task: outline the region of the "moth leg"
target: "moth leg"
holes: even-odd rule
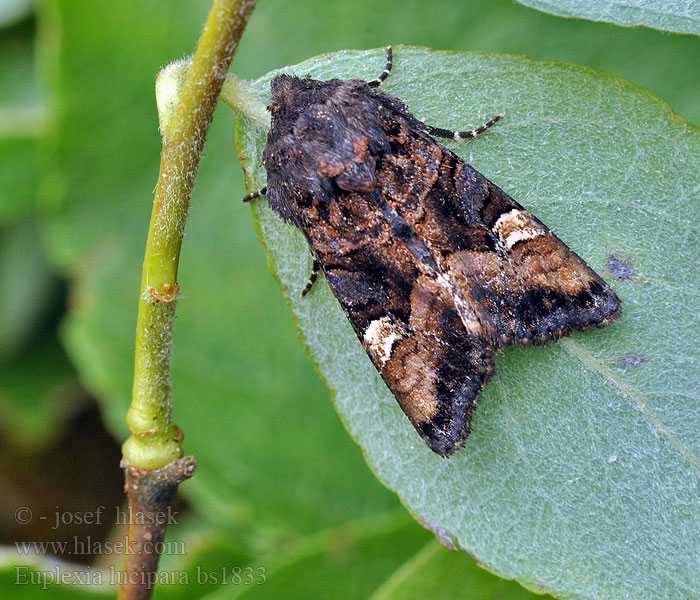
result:
[[[247,195],[243,198],[243,202],[248,202],[253,200],[259,197],[266,195],[267,191],[267,187],[264,187],[259,190],[251,193]]]
[[[385,81],[389,75],[391,71],[393,63],[393,59],[392,46],[388,45],[386,51],[386,64],[384,70],[378,78],[367,83],[371,87],[379,87],[383,81]]]
[[[317,259],[313,259],[312,271],[306,284],[304,288],[301,293],[302,297],[306,296],[312,288],[317,278],[318,274],[320,270],[320,263]]]
[[[482,125],[469,131],[458,132],[451,130],[429,126],[425,126],[429,134],[436,137],[448,138],[456,140],[467,139],[472,139],[485,132],[501,119],[504,116],[500,113]]]

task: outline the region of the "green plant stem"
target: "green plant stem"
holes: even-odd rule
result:
[[[126,421],[132,435],[124,444],[122,467],[125,472],[130,514],[129,540],[119,600],[145,600],[151,597],[161,549],[159,542],[165,539],[167,520],[151,518],[168,512],[180,482],[192,476],[196,468],[195,457],[182,457],[182,432],[172,420],[170,365],[173,318],[179,289],[177,273],[184,230],[201,154],[219,95],[234,52],[255,4],[255,0],[214,0],[194,58],[183,80],[185,63],[181,62],[163,72],[156,87],[158,95],[168,94],[168,99],[158,98],[159,117],[163,139],[160,168],[144,260],[137,323],[133,393]]]
[[[263,103],[256,99],[252,93],[251,88],[249,83],[238,78],[234,74],[229,73],[224,81],[220,95],[220,99],[233,109],[239,117],[243,115],[248,118],[253,120],[266,129],[270,129],[270,114]]]
[[[131,465],[145,469],[157,469],[182,456],[182,433],[172,420],[170,366],[173,317],[179,289],[177,274],[180,252],[190,200],[201,153],[221,87],[240,37],[255,4],[255,0],[215,0],[175,109],[167,119],[161,119],[163,142],[160,169],[144,261],[137,323],[134,379],[132,401],[126,420],[132,435],[123,446],[124,457]]]

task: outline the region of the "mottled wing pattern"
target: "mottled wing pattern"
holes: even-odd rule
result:
[[[386,200],[407,222],[435,256],[440,270],[463,294],[479,304],[477,317],[485,330],[495,335],[494,342],[499,346],[517,342],[541,343],[587,326],[603,326],[619,315],[619,300],[612,289],[582,260],[533,215],[464,161],[426,135],[415,135],[416,121],[409,115],[396,115],[384,122],[390,136],[391,152],[383,154],[377,161],[377,179]]]
[[[581,260],[532,215],[484,177],[425,133],[425,126],[409,114],[402,101],[371,89],[359,80],[321,82],[284,76],[273,79],[273,123],[264,155],[270,206],[302,230],[331,287],[367,352],[409,419],[431,448],[443,456],[455,452],[469,432],[469,422],[475,403],[493,368],[493,356],[498,348],[516,341],[542,342],[577,328],[603,324],[619,314],[619,302],[610,288]]]
[[[492,370],[493,348],[480,336],[467,332],[451,295],[437,281],[434,272],[419,260],[399,238],[368,195],[345,191],[338,196],[339,202],[323,203],[312,200],[301,216],[301,223],[333,293],[339,301],[369,356],[414,426],[433,450],[445,456],[455,451],[469,432],[469,421],[476,399]]]

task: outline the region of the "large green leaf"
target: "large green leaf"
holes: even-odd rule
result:
[[[613,23],[627,27],[642,25],[671,32],[700,34],[700,8],[697,3],[674,0],[589,0],[585,2],[574,0],[517,0],[523,4],[542,11],[565,17],[573,17]]]
[[[257,223],[272,264],[310,354],[333,392],[341,415],[380,479],[398,494],[415,516],[472,554],[491,569],[536,590],[573,598],[673,598],[700,593],[700,539],[698,475],[700,448],[698,398],[700,320],[697,316],[700,251],[697,213],[700,140],[697,129],[675,115],[659,99],[632,84],[597,71],[563,63],[540,63],[509,56],[433,52],[414,48],[399,48],[386,90],[404,99],[418,117],[438,126],[468,128],[501,111],[507,116],[495,130],[477,141],[447,144],[536,214],[613,285],[623,302],[623,317],[607,329],[580,333],[542,348],[509,348],[497,360],[497,376],[483,393],[466,447],[447,461],[429,451],[407,421],[369,361],[327,286],[321,282],[306,299],[299,296],[312,264],[303,236],[270,210],[263,198],[254,205]],[[382,70],[383,51],[339,52],[285,70],[322,79],[356,77],[370,79]],[[253,189],[265,184],[261,156],[266,131],[244,118],[239,124],[238,143]],[[268,101],[270,74],[253,83],[261,102]]]
[[[39,225],[35,220],[39,162],[37,152],[47,128],[47,112],[40,98],[34,67],[35,25],[29,21],[7,25],[31,10],[30,2],[0,2],[0,144],[0,427],[3,439],[37,451],[42,443],[48,443],[59,428],[77,388],[74,372],[52,329],[56,327],[55,316],[61,304],[61,289],[43,251]]]
[[[334,600],[338,598],[364,600],[383,582],[425,545],[428,536],[427,532],[416,528],[404,511],[354,523],[325,532],[311,538],[294,550],[262,561],[265,571],[265,585],[238,586],[239,597],[249,600],[267,598],[313,598],[319,600]],[[227,599],[232,597],[230,591],[224,589],[207,600]]]
[[[458,598],[467,600],[546,600],[540,595],[534,595],[514,582],[497,578],[478,566],[472,557],[463,552],[453,552],[433,540],[407,561],[371,596],[371,600],[421,600],[427,598]]]
[[[241,197],[245,194],[242,174],[234,163],[231,117],[218,110],[198,179],[181,262],[182,296],[175,325],[173,375],[175,415],[186,434],[185,449],[199,457],[197,476],[181,487],[202,526],[216,528],[224,542],[237,549],[240,540],[227,534],[232,526],[258,549],[284,541],[291,553],[317,531],[394,509],[397,500],[374,479],[329,402],[327,394],[296,341],[282,298],[268,271]],[[56,114],[49,143],[40,140],[40,152],[50,155],[51,168],[37,169],[22,157],[28,153],[11,139],[1,161],[0,194],[17,178],[46,190],[44,210],[53,209],[46,230],[46,254],[71,278],[71,316],[64,324],[64,342],[85,383],[101,403],[108,423],[119,440],[125,438],[124,418],[131,385],[134,328],[141,262],[158,163],[159,142],[152,86],[159,66],[192,52],[210,0],[155,0],[118,6],[106,0],[49,0],[40,3],[40,73]],[[318,53],[344,48],[368,48],[390,43],[410,43],[572,60],[600,67],[638,82],[667,99],[675,110],[700,123],[700,103],[691,82],[700,78],[700,39],[693,36],[669,36],[649,29],[625,30],[604,24],[555,18],[506,0],[447,0],[437,3],[409,0],[398,3],[267,0],[258,4],[235,58],[232,70],[250,77]],[[17,185],[17,207],[34,193]],[[334,571],[334,578],[347,578],[347,590],[354,586],[353,574]],[[485,100],[478,116],[489,116],[495,105]],[[369,64],[366,76],[377,75]],[[8,583],[6,595],[17,592]],[[233,565],[223,556],[220,565]]]

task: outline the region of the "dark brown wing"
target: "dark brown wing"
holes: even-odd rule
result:
[[[301,215],[301,228],[306,234],[333,293],[339,301],[369,356],[413,425],[432,449],[442,455],[452,454],[469,434],[469,421],[477,398],[493,368],[492,359],[495,349],[483,331],[467,331],[453,297],[445,285],[439,283],[434,271],[415,256],[378,208],[370,194],[343,192],[336,201],[329,204],[311,200]]]
[[[409,114],[400,101],[370,89],[360,80],[320,82],[283,76],[273,80],[273,121],[263,159],[268,173],[268,199],[272,207],[302,230],[334,293],[373,362],[416,429],[434,451],[447,456],[460,446],[469,431],[469,421],[476,401],[491,372],[493,354],[500,347],[516,340],[542,342],[575,328],[604,324],[619,313],[619,301],[612,290],[579,258],[534,217],[494,185],[426,134],[424,126]]]
[[[406,135],[404,131],[411,131],[409,122],[402,122],[406,130],[390,135],[392,152],[383,154],[377,162],[377,179],[386,202],[401,216],[435,256],[439,269],[465,297],[478,303],[477,317],[482,328],[496,335],[495,344],[505,345],[519,341],[541,343],[579,329],[606,324],[620,314],[620,302],[612,289],[580,258],[529,212],[461,159],[426,135]]]

